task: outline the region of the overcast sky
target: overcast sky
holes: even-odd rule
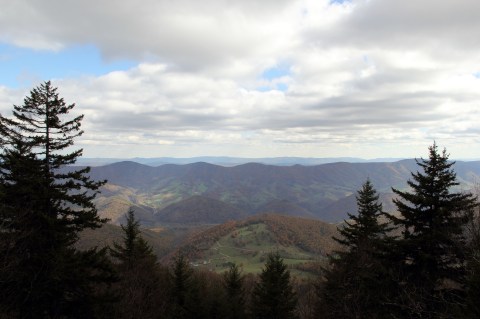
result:
[[[29,90],[46,80],[51,80],[68,103],[76,103],[76,112],[85,114],[83,125],[85,133],[76,145],[84,148],[84,157],[138,157],[219,155],[249,157],[297,156],[308,157],[418,157],[427,155],[427,147],[435,140],[455,158],[480,158],[480,0],[355,0],[349,1],[301,0],[119,0],[0,0],[0,113],[10,115],[13,104],[20,104]]]

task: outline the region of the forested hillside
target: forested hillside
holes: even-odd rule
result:
[[[289,265],[317,262],[324,260],[331,251],[338,246],[331,238],[337,234],[336,226],[316,220],[294,217],[283,216],[275,214],[269,214],[251,217],[245,220],[227,223],[210,228],[187,239],[178,249],[165,259],[171,258],[180,252],[202,268],[218,272],[224,271],[230,264],[235,263],[241,265],[249,272],[259,272],[267,254],[273,251],[279,252]]]
[[[96,180],[107,179],[109,184],[96,200],[101,215],[111,218],[113,222],[118,223],[118,219],[128,208],[129,204],[143,214],[140,218],[143,223],[151,224],[153,220],[171,219],[166,215],[162,217],[162,209],[170,205],[198,195],[217,200],[236,208],[229,214],[231,219],[241,219],[243,215],[236,217],[233,211],[249,214],[272,212],[279,212],[283,214],[314,217],[324,221],[339,222],[347,217],[346,213],[356,211],[354,193],[368,177],[376,185],[387,212],[396,210],[391,201],[393,194],[391,188],[406,189],[410,172],[418,169],[415,160],[403,160],[391,163],[333,163],[315,166],[272,166],[252,163],[231,167],[226,167],[203,163],[183,165],[165,165],[153,167],[131,162],[124,162],[93,168],[90,174]],[[480,162],[457,162],[454,167],[458,172],[458,179],[463,189],[470,189],[480,178]],[[206,211],[197,212],[205,218],[191,216],[195,220],[210,223],[219,222],[218,218],[209,219]],[[188,211],[182,214],[192,214],[193,208]],[[190,200],[182,204],[184,207]]]

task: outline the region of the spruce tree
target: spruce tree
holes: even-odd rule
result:
[[[0,271],[0,317],[9,313],[13,316],[22,316],[22,305],[29,305],[33,307],[37,298],[41,300],[40,292],[36,288],[41,285],[33,285],[28,293],[36,296],[23,301],[27,293],[26,288],[32,277],[37,278],[36,283],[41,283],[45,280],[44,276],[49,274],[44,269],[53,267],[43,255],[35,252],[43,250],[45,246],[49,245],[50,237],[43,232],[34,230],[48,227],[46,219],[40,214],[36,214],[36,207],[44,203],[40,193],[42,174],[37,170],[38,160],[29,152],[30,148],[21,141],[18,141],[14,149],[6,149],[0,156],[1,175],[0,190],[1,205],[0,210],[0,260],[2,265]],[[8,170],[3,168],[8,166]]]
[[[181,319],[188,318],[203,318],[205,315],[204,305],[201,301],[201,297],[199,292],[198,281],[191,266],[187,258],[184,254],[180,253],[174,259],[171,271],[172,290],[173,308],[173,317]]]
[[[135,219],[134,211],[131,209],[127,212],[126,225],[121,225],[122,231],[124,232],[123,245],[115,242],[112,249],[110,249],[111,255],[120,261],[121,268],[130,269],[136,266],[140,262],[148,263],[153,265],[156,264],[156,257],[151,246],[146,242],[140,234],[141,232],[139,228],[139,221]]]
[[[319,308],[317,311],[318,315],[328,318],[384,318],[385,300],[389,285],[388,278],[383,264],[386,258],[388,244],[393,240],[388,234],[391,229],[388,223],[379,221],[383,215],[382,204],[378,202],[379,196],[371,183],[368,179],[359,191],[356,197],[358,210],[358,215],[348,214],[350,221],[346,221],[343,227],[339,229],[340,238],[332,238],[342,245],[343,249],[333,253],[330,258],[330,267],[324,270],[324,282],[318,286],[318,294],[320,298]]]
[[[121,226],[124,233],[123,244],[114,243],[114,246],[111,250],[111,254],[118,262],[117,267],[118,271],[119,281],[115,286],[119,300],[116,310],[116,318],[149,318],[155,316],[157,302],[156,298],[158,290],[160,287],[160,278],[156,261],[157,259],[151,247],[140,235],[139,223],[135,218],[133,210],[128,210],[126,224]]]
[[[296,318],[295,310],[297,305],[297,298],[290,281],[290,273],[287,269],[287,267],[283,260],[278,253],[270,253],[260,275],[259,282],[255,285],[252,298],[252,310],[254,318],[271,319],[281,319]]]
[[[31,91],[21,106],[14,106],[13,117],[0,117],[1,158],[0,163],[0,195],[2,200],[0,230],[2,241],[0,254],[15,266],[7,279],[0,281],[0,302],[6,310],[21,317],[34,318],[69,316],[84,316],[93,310],[93,281],[108,281],[112,279],[112,274],[104,251],[91,250],[86,252],[75,251],[74,245],[82,229],[100,227],[104,221],[98,217],[96,209],[92,201],[103,182],[92,181],[87,174],[90,168],[74,170],[66,166],[74,163],[82,153],[82,149],[69,151],[76,137],[82,134],[80,127],[83,116],[69,118],[68,113],[73,109],[74,104],[67,105],[50,82],[46,82]]]
[[[394,201],[400,214],[400,217],[392,217],[393,222],[402,230],[402,237],[398,242],[396,254],[402,258],[401,270],[404,281],[402,285],[405,292],[399,301],[401,307],[408,316],[431,317],[450,316],[451,305],[461,303],[461,296],[464,284],[465,266],[465,241],[464,228],[468,220],[468,213],[475,205],[475,199],[471,193],[454,192],[452,188],[460,184],[456,180],[456,175],[452,167],[455,163],[448,160],[448,155],[445,149],[440,154],[435,143],[429,147],[429,157],[416,162],[423,171],[412,173],[413,180],[407,181],[411,191],[392,190],[400,197]]]
[[[355,254],[361,251],[365,251],[369,253],[376,253],[378,246],[383,244],[391,228],[387,222],[381,222],[380,219],[384,214],[381,203],[378,202],[379,196],[368,178],[356,196],[358,211],[358,215],[348,214],[350,221],[345,220],[345,226],[339,229],[340,238],[333,238],[346,249],[346,253],[351,254]],[[339,254],[344,254],[344,252],[336,252]]]
[[[223,277],[224,283],[224,287],[226,292],[227,304],[227,318],[236,319],[246,318],[245,309],[245,291],[243,285],[244,277],[243,277],[239,268],[236,264],[232,264],[228,270],[224,273]]]
[[[467,226],[467,248],[466,277],[466,300],[463,315],[464,318],[480,318],[480,305],[477,300],[480,300],[480,214],[479,205],[474,210],[469,211],[469,220]],[[476,188],[477,202],[480,189]]]

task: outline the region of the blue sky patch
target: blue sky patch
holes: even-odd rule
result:
[[[270,82],[270,85],[265,85],[256,89],[259,91],[264,92],[273,90],[277,90],[285,92],[288,88],[288,84],[276,81],[274,80],[287,76],[291,76],[290,65],[285,64],[264,70],[261,75],[261,79]]]
[[[21,87],[29,87],[43,81],[55,78],[68,78],[91,75],[97,76],[118,70],[126,70],[136,65],[133,61],[123,60],[106,61],[102,59],[100,51],[95,46],[91,45],[72,46],[58,52],[33,50],[0,43],[0,85],[16,88]]]
[[[277,83],[276,86],[277,90],[285,92],[286,90],[287,92],[288,87],[289,86],[285,83]]]
[[[271,80],[285,76],[287,76],[291,75],[290,68],[289,66],[277,66],[279,67],[270,68],[265,70],[262,74],[262,78],[267,80]]]
[[[256,90],[262,92],[266,92],[274,90],[285,92],[288,90],[288,85],[285,83],[277,83],[271,86],[263,86],[256,88]]]
[[[351,0],[330,0],[330,4],[341,4],[351,2]]]

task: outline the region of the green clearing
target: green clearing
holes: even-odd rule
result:
[[[210,248],[202,252],[202,258],[192,260],[192,264],[196,267],[216,272],[221,273],[228,269],[229,265],[233,262],[242,268],[244,273],[259,273],[263,267],[268,253],[278,251],[287,265],[292,266],[308,262],[316,261],[321,259],[319,256],[305,251],[297,247],[293,246],[286,247],[278,244],[273,235],[267,228],[265,224],[260,223],[246,226],[238,229],[221,238]],[[308,275],[300,271],[293,269],[291,272],[297,275]]]

